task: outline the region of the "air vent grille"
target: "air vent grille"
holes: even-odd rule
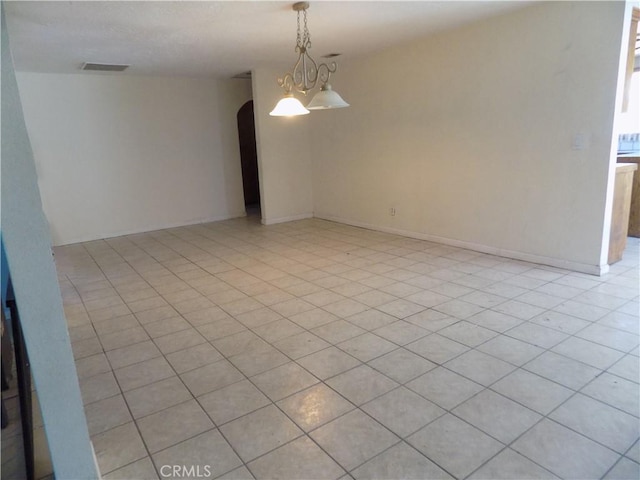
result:
[[[129,67],[129,65],[110,64],[92,63],[83,63],[82,70],[89,71],[102,71],[119,72],[123,71]]]

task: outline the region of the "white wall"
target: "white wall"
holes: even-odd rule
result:
[[[251,82],[244,80],[214,80],[85,74],[73,75],[18,73],[17,77],[27,125],[34,152],[44,207],[56,245],[244,215],[244,207],[236,119],[237,110],[251,97]]]
[[[312,114],[312,146],[313,184],[316,216],[450,243],[499,254],[597,273],[606,268],[602,263],[603,239],[616,88],[625,2],[547,2],[396,48],[341,67],[332,83],[352,108]],[[572,150],[574,135],[582,134],[587,142],[584,150]],[[389,216],[389,207],[396,207],[396,217]]]
[[[310,122],[310,115],[289,118],[281,117],[271,117],[269,113],[284,93],[277,83],[277,78],[284,72],[259,67],[252,72],[255,118],[262,214],[263,224],[268,224],[313,217],[313,192],[309,128]]]

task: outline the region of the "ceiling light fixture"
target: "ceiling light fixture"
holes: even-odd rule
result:
[[[297,37],[295,50],[298,54],[298,58],[291,72],[287,72],[284,76],[278,79],[278,83],[285,91],[284,96],[269,114],[273,116],[292,116],[308,114],[310,110],[341,108],[350,106],[340,96],[337,92],[333,91],[329,81],[331,74],[337,70],[336,62],[317,64],[309,54],[311,46],[310,35],[307,24],[307,10],[309,6],[309,2],[296,2],[292,7],[297,13]],[[302,103],[292,95],[294,89],[306,96],[309,92],[315,88],[319,81],[322,86],[305,109]],[[303,18],[303,31],[300,24],[301,11]]]

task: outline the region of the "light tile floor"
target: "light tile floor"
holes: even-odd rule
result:
[[[194,478],[336,479],[341,478],[426,478],[521,479],[526,478],[639,479],[639,401],[638,240],[631,238],[625,256],[606,276],[596,277],[318,220],[263,226],[253,217],[109,239],[56,248],[55,255],[90,431],[102,474],[108,479],[184,478],[189,467]]]

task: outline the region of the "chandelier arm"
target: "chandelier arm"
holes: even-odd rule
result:
[[[337,62],[331,62],[330,64],[322,63],[318,66],[316,78],[314,82],[314,88],[318,80],[320,81],[321,85],[327,84],[329,80],[332,73],[335,73],[337,69]]]

